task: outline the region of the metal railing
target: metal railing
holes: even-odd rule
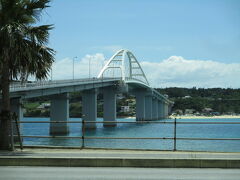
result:
[[[126,139],[133,140],[173,140],[173,149],[171,150],[176,151],[177,149],[177,141],[180,140],[210,140],[230,140],[239,141],[240,139],[240,138],[212,138],[192,137],[177,137],[177,125],[180,124],[196,124],[194,125],[201,124],[210,124],[208,125],[217,124],[225,124],[223,125],[229,124],[233,124],[240,125],[240,122],[188,122],[178,121],[175,117],[174,121],[83,121],[85,120],[77,121],[67,121],[67,123],[80,123],[82,126],[81,130],[83,135],[79,136],[55,136],[51,135],[51,136],[30,135],[21,135],[21,138],[46,138],[67,139],[81,139],[82,141],[80,149],[81,148],[86,148],[85,144],[85,140],[100,139],[111,140],[109,139],[122,140]],[[115,123],[117,124],[121,123],[130,124],[147,124],[151,123],[158,124],[172,124],[173,126],[173,133],[172,137],[106,137],[100,136],[102,137],[94,136],[87,136],[85,132],[87,128],[85,124],[91,124],[93,123],[97,123],[111,124]],[[66,121],[20,121],[17,123],[66,123]]]
[[[10,84],[10,89],[11,91],[24,90],[40,88],[47,88],[61,86],[75,85],[83,83],[93,83],[105,81],[110,81],[119,80],[119,78],[105,78],[101,79],[95,78],[81,78],[83,79],[78,79],[70,80],[72,79],[66,80],[57,80],[51,81],[53,80],[45,81],[36,81],[32,82],[24,83],[23,84],[19,82],[18,83],[14,83]]]

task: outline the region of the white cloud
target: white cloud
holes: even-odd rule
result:
[[[155,63],[151,62],[141,62],[141,65],[150,83],[154,87],[194,87],[192,86],[199,87],[225,87],[240,88],[240,79],[239,81],[240,73],[240,63],[231,64],[221,63],[216,61],[206,60],[187,60],[180,56],[172,56],[167,59],[160,62]]]
[[[80,60],[76,58],[74,60],[74,77],[75,79],[80,78],[88,78],[89,76],[89,62],[90,64],[90,77],[97,77],[97,76],[101,69],[104,65],[105,61],[105,58],[103,54],[99,53],[92,55],[87,55],[81,59]],[[73,77],[73,59],[67,58],[64,59],[56,61],[53,65],[53,80],[64,79],[72,79]]]
[[[204,60],[187,60],[180,56],[172,56],[167,59],[159,62],[150,62],[144,61],[140,63],[152,87],[206,87],[223,87],[240,88],[240,63],[234,63],[230,64],[217,62],[218,61]],[[96,77],[106,62],[104,55],[99,53],[92,55],[87,55],[80,60],[75,58],[75,78],[85,78],[89,77],[89,60],[90,62],[90,69],[91,77]],[[67,58],[55,62],[53,66],[53,80],[58,79],[72,79],[72,72],[73,62],[71,58]]]

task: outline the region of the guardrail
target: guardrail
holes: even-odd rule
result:
[[[178,121],[175,117],[174,121],[134,121],[136,122],[130,121],[67,121],[67,123],[78,123],[82,124],[82,136],[49,136],[29,135],[21,135],[21,138],[46,138],[67,139],[81,139],[82,143],[80,148],[86,148],[85,144],[85,140],[90,139],[107,139],[105,140],[113,139],[120,140],[124,139],[139,140],[141,139],[146,140],[173,140],[173,149],[171,150],[176,151],[177,149],[177,140],[229,140],[239,141],[240,139],[240,138],[212,138],[182,137],[177,137],[177,125],[180,124],[210,124],[208,125],[215,124],[233,124],[240,125],[240,122],[184,122]],[[139,123],[144,124],[154,123],[157,124],[172,124],[174,127],[173,132],[173,136],[171,137],[108,137],[86,136],[85,132],[87,128],[86,129],[86,124],[88,124],[89,123],[106,123],[104,124],[111,123],[109,124],[113,123],[120,124],[118,123],[135,124]],[[20,121],[17,123],[66,123],[66,121]]]
[[[10,84],[10,91],[23,90],[36,88],[40,88],[45,87],[43,88],[55,87],[60,85],[63,86],[68,85],[72,85],[84,83],[88,82],[89,83],[99,82],[106,81],[110,81],[119,80],[119,78],[105,78],[101,79],[95,78],[86,78],[82,79],[66,80],[57,80],[51,81],[53,80],[45,81],[36,81],[32,82],[24,83],[23,84],[19,82],[20,83],[14,83]]]

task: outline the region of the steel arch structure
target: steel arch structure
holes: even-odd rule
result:
[[[100,72],[98,76],[98,78],[104,78],[109,77],[113,78],[114,77],[119,78],[123,81],[127,83],[139,83],[149,87],[149,83],[145,75],[145,74],[136,58],[133,54],[133,53],[128,50],[124,49],[120,49],[122,50],[117,51],[108,61],[101,71]]]

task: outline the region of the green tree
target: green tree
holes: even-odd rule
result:
[[[42,10],[48,7],[49,0],[0,0],[0,67],[1,81],[2,107],[0,129],[0,149],[10,149],[11,145],[9,138],[11,131],[10,95],[9,91],[10,87],[9,87],[11,80],[17,80],[26,81],[29,75],[34,76],[38,79],[42,79],[46,78],[54,60],[53,56],[54,52],[52,49],[47,47],[46,44],[48,43],[49,31],[52,27],[51,25],[33,26],[33,24],[39,21]]]

